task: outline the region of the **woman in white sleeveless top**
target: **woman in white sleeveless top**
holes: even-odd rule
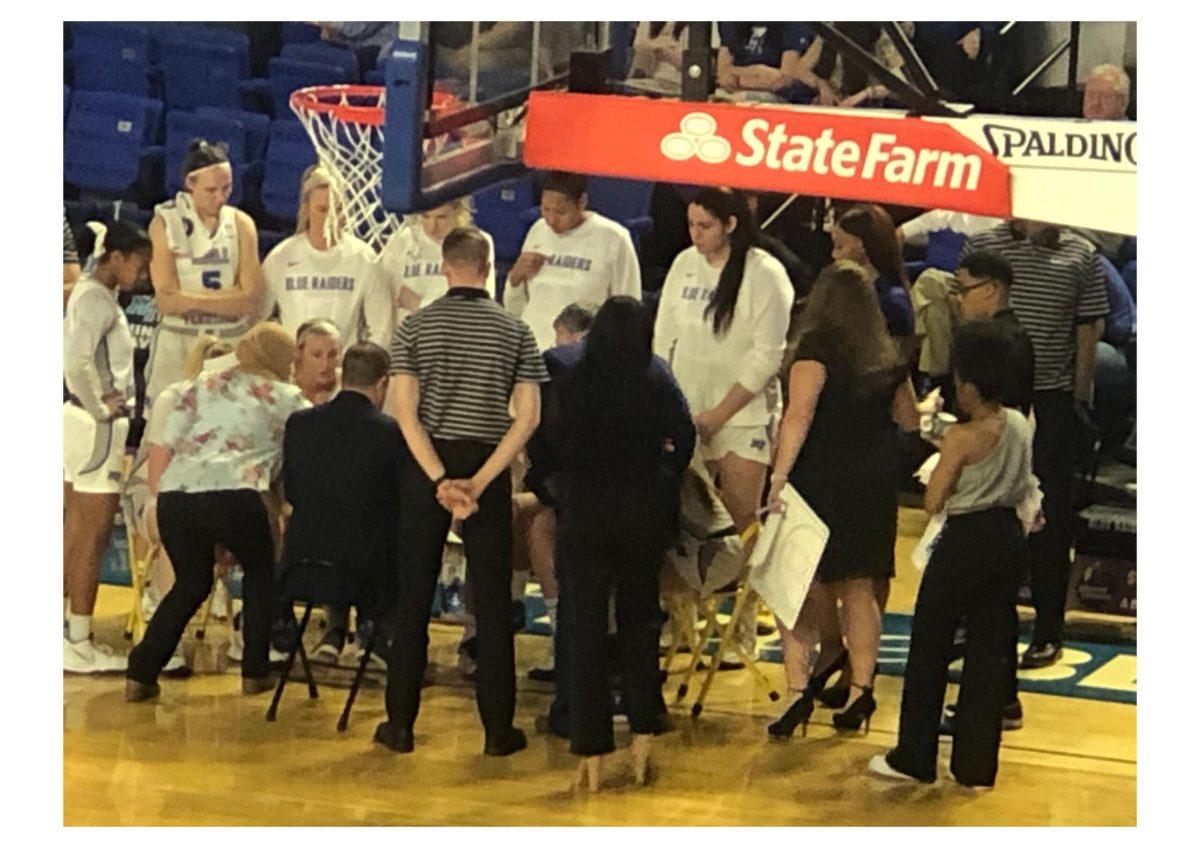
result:
[[[314,165],[305,171],[301,181],[296,233],[275,247],[263,262],[263,275],[266,294],[262,314],[267,317],[277,305],[281,324],[295,337],[301,325],[320,319],[329,321],[336,327],[344,345],[349,346],[358,341],[371,341],[384,346],[390,342],[393,321],[392,292],[383,276],[374,251],[363,241],[344,229],[344,222],[331,174],[324,166]]]
[[[391,237],[381,256],[385,272],[390,283],[396,311],[396,323],[445,294],[449,286],[441,268],[443,240],[454,228],[473,225],[469,198],[463,197],[437,208],[421,213],[410,220]],[[486,290],[491,297],[495,297],[495,265],[494,246],[490,235],[480,230],[488,242],[490,268],[486,282]]]
[[[192,142],[184,159],[184,189],[172,200],[158,205],[149,232],[155,250],[150,272],[161,320],[153,338],[146,374],[148,404],[166,387],[183,378],[183,361],[201,334],[210,334],[234,344],[246,332],[261,307],[262,279],[255,224],[247,214],[226,204],[232,187],[233,172],[224,148],[199,139]]]

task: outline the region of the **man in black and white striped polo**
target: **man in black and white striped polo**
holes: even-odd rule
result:
[[[463,538],[478,630],[477,704],[486,735],[484,754],[504,756],[525,748],[524,732],[514,727],[515,685],[510,595],[511,565],[511,463],[537,428],[540,418],[540,384],[550,379],[530,327],[489,298],[485,286],[489,270],[489,242],[477,229],[465,227],[452,231],[443,242],[443,271],[450,285],[447,294],[405,320],[394,333],[391,348],[392,389],[388,409],[398,421],[413,458],[401,476],[399,612],[388,672],[386,700],[388,719],[376,729],[375,740],[400,753],[413,750],[413,728],[419,708],[421,682],[427,664],[428,622],[451,517],[463,518]]]
[[[1104,271],[1089,244],[1049,223],[1015,220],[968,238],[963,255],[985,250],[997,252],[1010,262],[1014,274],[1009,303],[1034,346],[1033,408],[1036,422],[1033,468],[1044,492],[1045,529],[1031,536],[1031,587],[1037,617],[1032,640],[1020,663],[1025,669],[1054,665],[1062,656],[1063,622],[1069,576],[1073,520],[1072,503],[1075,463],[1089,428],[1096,349],[1109,309]]]

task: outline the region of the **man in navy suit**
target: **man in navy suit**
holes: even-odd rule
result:
[[[293,509],[284,541],[284,573],[302,560],[325,560],[336,566],[336,578],[324,590],[335,592],[348,603],[358,604],[359,634],[364,641],[370,630],[363,622],[377,622],[381,614],[392,609],[396,568],[400,470],[408,453],[396,420],[380,411],[389,383],[389,355],[381,346],[364,342],[348,348],[342,364],[342,389],[330,402],[293,414],[287,421],[283,449],[283,479],[285,496]],[[385,655],[384,645],[376,645],[380,655]]]

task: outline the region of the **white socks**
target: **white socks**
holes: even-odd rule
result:
[[[67,637],[70,642],[77,643],[85,641],[90,637],[91,633],[92,615],[76,615],[68,610],[66,615],[67,629]]]
[[[557,633],[557,617],[558,597],[553,598],[543,598],[550,623],[551,635],[553,638]]]

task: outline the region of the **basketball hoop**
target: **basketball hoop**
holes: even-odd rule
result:
[[[322,85],[297,90],[290,96],[290,105],[303,124],[317,152],[318,161],[338,180],[345,220],[349,229],[379,253],[388,239],[401,226],[398,217],[385,209],[382,203],[382,180],[385,89],[381,86],[347,85]],[[434,91],[431,107],[434,116],[462,107],[455,95]],[[431,139],[425,141],[427,155],[432,149]]]

